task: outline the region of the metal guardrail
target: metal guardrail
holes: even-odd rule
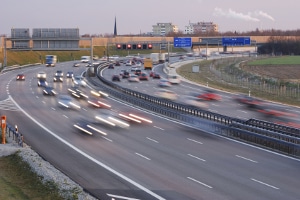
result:
[[[12,125],[7,124],[6,127],[6,132],[8,135],[8,137],[11,137],[12,136],[14,141],[20,146],[23,147],[24,143],[24,137],[22,133],[21,133],[17,130],[15,129],[17,128],[10,126]]]

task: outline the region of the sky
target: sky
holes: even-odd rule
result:
[[[32,28],[79,28],[79,34],[94,34],[98,35],[113,34],[115,17],[117,22],[117,31],[119,35],[128,34],[135,34],[152,32],[152,26],[158,23],[171,23],[178,26],[179,30],[184,31],[185,26],[190,23],[203,22],[212,22],[218,25],[220,32],[232,31],[243,32],[251,31],[256,29],[265,30],[275,29],[278,30],[295,30],[300,29],[300,25],[297,21],[300,19],[299,4],[299,0],[286,0],[282,1],[266,0],[105,0],[4,0],[0,0],[0,35],[4,35],[10,36],[12,28],[29,28],[32,35]]]

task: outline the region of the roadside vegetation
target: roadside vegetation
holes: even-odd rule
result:
[[[281,56],[279,57],[246,57],[224,58],[220,59],[199,61],[185,65],[177,69],[177,73],[189,80],[210,87],[225,91],[236,93],[241,93],[263,99],[291,105],[300,106],[300,73],[297,80],[293,78],[300,72],[300,56]],[[192,72],[193,65],[198,65],[200,69],[199,73]]]
[[[38,175],[31,171],[29,164],[23,161],[21,157],[16,153],[11,155],[3,157],[0,157],[0,199],[11,200],[63,200],[59,193],[59,188],[52,182],[43,183],[42,181],[43,177],[39,177]]]

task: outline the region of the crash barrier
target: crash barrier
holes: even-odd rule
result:
[[[107,62],[99,65],[97,76],[101,81],[87,77],[92,84],[114,97],[140,107],[179,121],[184,122],[192,126],[208,132],[221,135],[238,140],[245,141],[249,143],[271,149],[283,153],[299,157],[300,155],[300,144],[299,135],[290,133],[296,133],[299,129],[294,130],[293,128],[253,119],[247,120],[243,120],[222,115],[203,110],[193,107],[155,97],[128,89],[122,87],[107,80],[100,76],[100,69],[107,66]]]
[[[30,64],[19,66],[21,65],[17,65],[6,67],[4,67],[2,71],[0,70],[1,73],[4,73],[5,72],[14,70],[23,68],[28,67],[36,66],[37,65],[41,65],[41,63],[33,63],[35,64]]]
[[[14,127],[8,124],[6,124],[6,132],[8,135],[8,137],[12,137],[12,138],[19,146],[23,147],[24,141],[24,137],[22,133],[20,133],[17,127],[18,126],[14,126]]]

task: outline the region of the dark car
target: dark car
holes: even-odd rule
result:
[[[79,86],[75,86],[68,88],[68,92],[70,93],[72,97],[74,97],[78,99],[88,99],[89,97],[89,96],[85,94],[82,90],[80,90]]]
[[[139,69],[136,69],[134,73],[135,75],[139,75],[143,72]]]
[[[115,74],[115,75],[112,76],[112,81],[120,81],[120,76]]]
[[[116,61],[115,64],[115,66],[121,66],[120,62],[118,61]]]
[[[74,75],[75,74],[71,71],[68,71],[66,74],[67,79],[68,78],[72,78]]]
[[[48,86],[48,84],[46,80],[44,79],[39,79],[37,85],[40,87],[44,87]]]
[[[260,108],[264,106],[264,102],[262,100],[246,95],[239,95],[235,97],[235,101],[248,107],[249,108]]]
[[[128,71],[124,70],[125,71],[121,71],[120,76],[124,79],[125,78],[129,78],[129,74],[130,74]]]
[[[18,74],[16,78],[16,80],[25,80],[25,75],[23,74]]]
[[[53,82],[63,82],[63,76],[59,75],[55,75],[53,78]]]
[[[53,87],[47,86],[43,89],[43,93],[44,95],[55,96],[57,93],[54,89]]]
[[[113,64],[109,64],[108,69],[114,69],[114,65]]]
[[[155,79],[160,79],[161,78],[159,74],[157,73],[153,73],[152,78]]]

